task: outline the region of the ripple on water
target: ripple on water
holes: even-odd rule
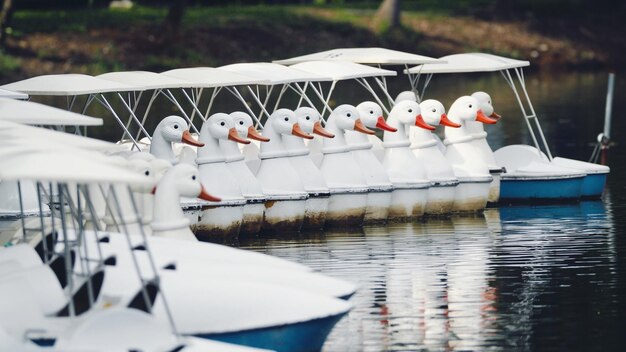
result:
[[[558,333],[578,331],[573,321],[579,320],[575,313],[582,306],[609,316],[617,316],[612,304],[616,299],[616,253],[612,215],[601,202],[584,202],[576,205],[525,207],[508,207],[486,210],[484,216],[454,216],[448,219],[431,219],[425,222],[363,228],[355,231],[331,231],[297,235],[293,238],[264,238],[242,243],[242,247],[303,263],[329,275],[356,283],[360,288],[352,299],[355,308],[334,329],[324,347],[325,351],[502,350],[514,348],[523,350],[530,349],[537,343],[562,343]],[[596,328],[592,333],[601,334]]]

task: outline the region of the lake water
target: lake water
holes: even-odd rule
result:
[[[355,307],[336,327],[325,344],[324,351],[405,351],[428,350],[436,351],[535,350],[622,350],[626,344],[626,236],[625,175],[626,156],[622,145],[618,144],[610,150],[609,161],[612,170],[604,200],[561,205],[499,207],[486,210],[485,215],[356,229],[352,231],[322,232],[275,238],[266,237],[242,241],[242,247],[304,263],[326,274],[358,283],[360,288],[351,301]],[[554,155],[585,160],[589,158],[596,135],[602,131],[607,78],[605,73],[532,76],[527,79],[528,88]],[[499,75],[486,76],[475,75],[435,78],[426,96],[440,98],[447,107],[458,96],[482,89],[491,94],[498,112],[504,116],[502,123],[488,128],[490,142],[494,150],[503,145],[531,141],[512,94]],[[623,112],[626,81],[618,76],[614,108],[613,139],[619,143],[624,132]]]

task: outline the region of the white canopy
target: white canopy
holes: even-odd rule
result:
[[[133,87],[120,83],[102,79],[87,75],[81,74],[56,74],[52,75],[46,75],[38,76],[1,86],[0,88],[21,92],[33,95],[70,96],[101,93],[125,91],[132,91]]]
[[[267,80],[271,85],[282,84],[297,82],[305,82],[326,81],[330,80],[330,77],[304,71],[274,63],[267,63],[260,62],[256,63],[240,63],[223,66],[217,69],[225,70],[260,79]]]
[[[260,79],[220,69],[208,67],[198,67],[194,68],[190,68],[176,69],[160,73],[164,75],[191,82],[190,88],[210,88],[241,85],[254,85],[258,84],[265,85],[269,84],[270,82],[264,79]]]
[[[394,65],[415,65],[420,64],[441,62],[441,60],[425,56],[394,50],[383,48],[374,47],[372,48],[340,48],[282,60],[275,60],[274,63],[289,65],[309,61],[325,60],[340,61],[345,61],[363,64]]]
[[[153,72],[145,71],[123,71],[119,72],[113,72],[102,74],[95,77],[120,83],[134,87],[134,90],[138,90],[142,91],[145,90],[158,89],[191,87],[192,83],[188,81],[168,76]]]
[[[90,117],[45,105],[33,102],[4,98],[0,98],[0,120],[26,124],[40,125],[83,126],[99,126],[103,124],[102,119]]]
[[[10,90],[0,89],[0,98],[22,99],[28,99],[28,95],[23,93],[11,91]]]
[[[46,142],[59,143],[69,146],[76,147],[85,150],[91,150],[112,152],[128,150],[128,148],[124,146],[92,138],[41,128],[34,127],[0,120],[0,142],[15,140],[28,141],[28,143],[36,145],[41,145]]]
[[[465,53],[463,54],[457,54],[441,57],[447,63],[437,63],[420,65],[404,71],[407,73],[415,74],[446,73],[458,73],[481,72],[492,72],[521,67],[525,67],[531,64],[527,61],[523,61],[499,56],[490,54],[480,53]]]
[[[16,149],[10,148],[1,154],[0,163],[0,179],[13,181],[22,180],[87,183],[112,183],[135,184],[146,184],[151,181],[144,176],[126,169],[102,161],[102,155],[91,159],[88,154],[95,154],[84,152],[74,153],[70,148],[52,148],[46,145],[46,148],[31,148],[27,147]]]
[[[303,71],[329,77],[328,81],[335,81],[359,78],[390,76],[395,76],[397,72],[345,61],[309,61],[295,64],[290,67]]]

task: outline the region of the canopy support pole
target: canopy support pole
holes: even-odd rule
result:
[[[515,85],[515,83],[509,71],[508,70],[500,71],[506,81],[512,89],[522,113],[524,115],[524,119],[526,123],[533,142],[540,156],[541,154],[541,149],[538,142],[531,124],[529,120],[533,116],[529,116],[526,112],[526,110],[519,94]]]
[[[204,115],[204,120],[206,121],[213,105],[214,101],[216,97],[219,93],[221,91],[222,87],[215,87],[212,93],[207,109]]]
[[[190,127],[194,132],[199,134],[199,132],[192,122],[188,115],[184,110],[177,100],[174,96],[170,89],[165,89],[166,94],[164,95],[174,104],[175,104],[183,116],[187,121],[188,122]]]
[[[389,111],[386,106],[378,96],[371,86],[370,85],[365,78],[356,79],[356,81],[362,85],[374,98],[381,107],[386,114],[389,115]]]
[[[126,135],[130,138],[132,142],[134,147],[139,151],[141,151],[141,149],[138,144],[136,140],[133,137],[130,132],[125,126],[121,119],[106,99],[102,93],[95,99],[97,100],[106,108],[108,109],[117,121],[124,131],[122,138],[123,140]]]
[[[160,93],[161,91],[160,89],[156,89],[150,98],[143,117],[141,121],[141,125],[143,126],[145,124],[146,120],[154,102]],[[139,139],[141,131],[139,131],[138,130],[136,139]],[[151,137],[150,134],[148,137],[152,138]]]
[[[149,134],[139,120],[131,107],[124,99],[118,91],[117,95],[122,102],[123,104],[130,114],[128,123],[130,124],[132,118],[138,125],[141,132],[142,131],[151,142],[151,138]],[[127,124],[127,130],[129,126]],[[134,105],[137,106],[137,104]]]
[[[514,68],[519,81],[527,103],[531,113],[534,118],[535,123],[539,132],[540,137],[544,146],[546,152],[550,161],[552,161],[553,158],[549,147],[538,118],[528,94],[525,84],[525,79],[523,73],[522,68]]]
[[[193,119],[196,112],[202,117],[203,115],[201,111],[199,109],[195,100],[191,98],[185,90],[186,89],[182,88],[181,91],[193,108],[190,119],[189,120],[190,124],[193,125]]]
[[[256,122],[256,126],[254,127],[258,128],[259,126],[263,127],[263,126],[260,121],[260,118],[256,116],[239,91],[234,87],[226,87],[226,89],[232,93],[237,99],[241,101],[243,105],[246,110],[255,121]]]

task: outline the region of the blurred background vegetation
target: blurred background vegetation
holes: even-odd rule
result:
[[[243,0],[186,0],[172,1],[138,0],[133,2],[102,0],[1,0],[3,5],[0,23],[4,29],[0,49],[0,82],[6,82],[44,73],[79,72],[95,74],[113,70],[148,70],[157,71],[186,66],[213,66],[246,61],[266,61],[338,47],[382,46],[436,57],[458,52],[481,51],[530,60],[534,66],[543,69],[590,69],[619,67],[625,60],[622,54],[626,49],[626,25],[622,20],[626,11],[626,2],[614,0],[404,0],[368,1],[346,0],[273,1]],[[392,18],[393,10],[384,9],[382,3],[399,9],[396,26]]]

